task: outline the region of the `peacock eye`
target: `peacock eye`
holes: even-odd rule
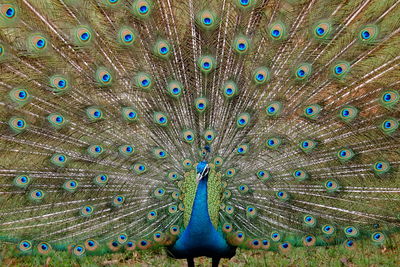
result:
[[[275,29],[275,30],[272,31],[272,35],[275,37],[279,37],[281,35],[280,31]]]
[[[335,69],[335,71],[337,74],[341,74],[343,72],[343,68],[339,66],[338,65]]]
[[[87,41],[90,37],[90,34],[87,32],[85,32],[80,35],[82,36],[80,36],[83,41]]]
[[[65,80],[61,80],[58,82],[58,86],[61,88],[64,88],[66,84],[66,81]]]
[[[168,48],[164,46],[165,47],[161,47],[160,49],[160,53],[162,54],[166,54],[168,52]]]
[[[142,5],[141,7],[140,5],[139,11],[140,9],[140,13],[144,14],[148,12],[148,7],[144,5]]]
[[[317,27],[316,31],[317,35],[322,36],[325,32],[325,30],[321,27]]]
[[[15,16],[15,9],[11,7],[9,7],[6,11],[5,13],[8,18],[11,18]]]
[[[363,39],[367,39],[366,40],[370,38],[371,35],[370,34],[367,30],[363,30],[365,31],[362,31],[362,35]]]
[[[38,41],[37,39],[36,46],[39,48],[43,48],[45,46],[46,42],[44,39],[39,39]]]

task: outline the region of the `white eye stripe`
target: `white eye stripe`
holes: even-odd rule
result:
[[[203,177],[207,174],[208,174],[209,170],[208,163],[203,170],[201,174]]]

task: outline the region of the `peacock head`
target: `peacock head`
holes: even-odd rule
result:
[[[199,162],[196,168],[197,173],[197,177],[196,180],[198,184],[203,178],[208,177],[208,175],[210,168],[207,162],[208,161],[203,161]]]

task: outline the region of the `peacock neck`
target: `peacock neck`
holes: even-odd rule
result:
[[[207,185],[208,179],[208,175],[200,179],[197,189],[194,202],[191,216],[186,230],[188,230],[192,238],[199,238],[211,232],[214,228],[209,215],[207,198],[208,194]]]
[[[230,247],[227,243],[221,232],[216,230],[211,221],[208,208],[208,174],[199,181],[197,188],[190,219],[188,225],[170,251],[174,257],[181,258],[191,258],[200,256],[219,257],[232,257],[234,254],[234,248]]]

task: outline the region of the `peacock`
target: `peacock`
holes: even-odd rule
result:
[[[60,0],[0,0],[0,241],[17,247],[21,255],[37,255],[66,250],[77,257],[112,253],[118,251],[165,249],[170,257],[187,260],[189,266],[194,266],[194,258],[204,256],[212,258],[213,266],[218,266],[220,259],[233,257],[238,249],[286,252],[295,247],[333,246],[354,249],[362,238],[379,247],[388,243],[392,234],[400,230],[400,22],[400,0]]]

